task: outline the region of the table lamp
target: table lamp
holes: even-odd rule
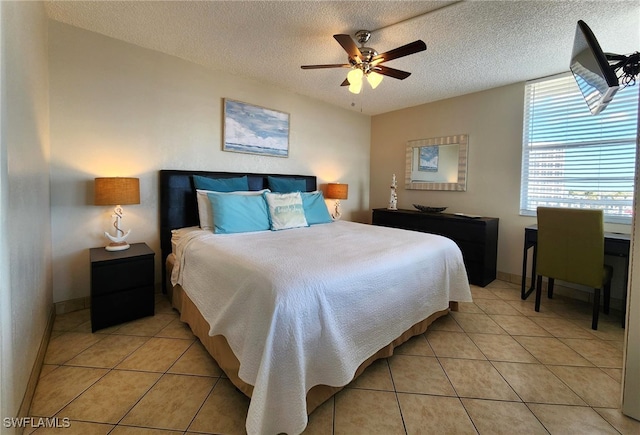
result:
[[[328,183],[327,187],[326,194],[327,199],[335,199],[335,204],[334,213],[332,213],[332,218],[335,220],[339,220],[341,216],[340,207],[340,200],[348,199],[348,184],[334,183]]]
[[[131,246],[125,241],[132,230],[125,232],[121,229],[120,224],[123,213],[122,205],[135,204],[140,204],[139,182],[139,178],[113,177],[95,178],[95,205],[115,205],[113,217],[115,218],[113,225],[115,229],[115,235],[112,235],[107,232],[103,233],[112,242],[104,248],[108,251],[119,251],[128,249]]]

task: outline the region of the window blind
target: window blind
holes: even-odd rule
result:
[[[638,89],[640,85],[619,89],[615,97],[602,113],[592,116],[572,75],[568,73],[526,83],[525,94],[520,215],[534,215],[538,206],[603,209],[606,222],[630,223],[632,218],[638,110]]]

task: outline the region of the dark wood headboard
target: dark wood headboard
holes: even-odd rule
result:
[[[195,187],[193,183],[193,174],[213,178],[227,178],[247,176],[249,183],[249,190],[259,190],[268,188],[267,176],[274,176],[306,180],[306,191],[313,191],[317,189],[317,180],[315,176],[271,174],[240,173],[178,170],[160,170],[160,238],[162,255],[161,260],[163,272],[163,292],[166,291],[166,258],[171,252],[171,230],[181,228],[199,225]]]

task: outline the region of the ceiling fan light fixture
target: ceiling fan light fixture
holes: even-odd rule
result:
[[[367,75],[367,79],[372,89],[376,89],[376,88],[382,81],[384,76],[380,74],[373,71],[368,74]]]
[[[361,92],[362,86],[362,81],[361,81],[354,83],[350,83],[348,88],[350,92],[354,94],[358,94]]]
[[[362,81],[363,71],[359,68],[355,67],[347,75],[347,79],[349,83],[349,91],[355,94],[359,94],[362,88],[363,79]]]

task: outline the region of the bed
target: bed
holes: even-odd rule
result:
[[[219,234],[199,228],[198,208],[193,180],[195,176],[224,179],[247,175],[250,192],[269,188],[269,176],[293,179],[308,192],[316,191],[316,178],[312,176],[161,170],[160,175],[160,219],[164,285],[173,305],[236,387],[251,399],[246,424],[247,433],[301,433],[306,426],[308,414],[359,375],[376,359],[391,356],[394,348],[416,335],[424,333],[429,325],[461,301],[472,301],[461,253],[452,240],[435,235],[340,221],[281,230]]]

